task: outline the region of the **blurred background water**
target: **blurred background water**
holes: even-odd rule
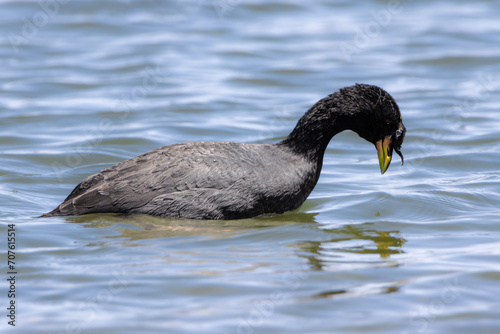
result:
[[[0,332],[38,333],[500,333],[500,172],[500,3],[496,1],[298,1],[290,0],[94,1],[43,0],[39,1],[0,1],[0,283]],[[33,218],[56,207],[84,177],[111,165],[163,145],[200,140],[274,143],[287,135],[301,115],[320,98],[354,82],[381,85],[397,99],[408,131],[403,148],[405,166],[400,166],[397,158],[384,176],[380,175],[375,148],[350,132],[340,134],[329,144],[319,185],[298,211],[274,217],[218,222],[192,221],[104,214],[46,219]],[[16,224],[16,327],[8,326],[7,224]]]

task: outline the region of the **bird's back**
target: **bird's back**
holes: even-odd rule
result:
[[[269,213],[280,213],[295,209],[305,200],[316,184],[319,174],[320,164],[312,162],[280,145],[219,142],[197,142],[176,144],[162,147],[118,164],[88,177],[77,186],[60,206],[44,216],[77,215],[89,213],[106,212],[141,213],[164,216],[199,219],[232,219],[249,217]]]

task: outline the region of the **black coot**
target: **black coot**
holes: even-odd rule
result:
[[[160,216],[196,219],[232,219],[247,218],[265,214],[276,214],[296,209],[303,203],[315,186],[319,178],[325,149],[333,136],[344,130],[351,130],[377,147],[381,173],[386,171],[391,161],[393,149],[403,158],[400,149],[406,132],[397,103],[387,92],[377,86],[359,84],[342,89],[320,100],[309,109],[286,139],[276,144],[255,144],[224,142],[191,142],[165,146],[117,164],[83,180],[56,209],[43,215],[44,217],[78,215],[92,213],[139,213]]]

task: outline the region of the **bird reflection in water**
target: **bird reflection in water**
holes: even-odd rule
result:
[[[111,227],[120,233],[112,236],[108,236],[105,238],[126,238],[130,240],[141,240],[163,238],[193,236],[202,236],[210,238],[225,238],[235,233],[240,233],[257,228],[265,228],[284,225],[302,223],[316,223],[313,217],[318,214],[313,214],[297,212],[293,212],[275,216],[235,220],[198,220],[167,218],[140,214],[92,214],[79,216],[67,217],[65,222],[83,224],[87,228],[96,228]],[[119,228],[115,227],[120,224]]]
[[[301,244],[300,248],[310,254],[305,256],[308,260],[314,270],[323,270],[325,266],[334,263],[378,263],[382,260],[387,260],[391,255],[404,253],[402,247],[406,240],[400,236],[400,232],[396,230],[392,231],[378,231],[373,228],[373,223],[366,223],[359,225],[348,225],[337,228],[322,230],[335,236],[327,240],[319,241],[307,241]],[[365,256],[359,257],[359,254],[364,255],[378,255],[377,258],[372,257],[366,258]],[[357,254],[355,259],[351,254]]]

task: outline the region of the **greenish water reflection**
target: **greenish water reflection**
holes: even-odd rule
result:
[[[316,232],[321,231],[326,238],[322,240],[303,240],[298,230],[295,236],[299,241],[292,244],[300,254],[304,254],[313,270],[324,270],[324,266],[337,260],[342,261],[342,254],[378,255],[379,261],[388,259],[392,255],[404,253],[403,246],[406,241],[399,230],[377,230],[374,223],[369,223],[346,225],[336,228],[323,229],[316,222],[314,217],[318,214],[300,213],[291,213],[277,216],[227,221],[207,221],[164,218],[145,215],[110,214],[93,214],[66,218],[66,222],[82,224],[87,228],[100,228],[107,227],[118,233],[114,235],[103,236],[106,238],[125,238],[131,241],[179,237],[227,238],[238,234],[242,234],[252,229],[258,229],[289,225],[304,224],[312,224],[311,226]]]
[[[315,223],[314,216],[318,214],[298,213],[291,213],[278,216],[226,221],[195,220],[166,218],[144,215],[110,214],[92,214],[66,218],[66,222],[84,224],[88,228],[95,228],[108,227],[120,224],[120,226],[117,230],[119,234],[111,236],[107,236],[107,238],[126,238],[130,240],[139,240],[188,236],[199,236],[215,238],[225,238],[232,233],[241,232],[251,229],[279,226],[291,224],[304,223]]]
[[[323,270],[325,265],[337,259],[342,262],[341,253],[368,254],[377,254],[382,259],[388,259],[391,255],[404,253],[402,248],[406,241],[398,230],[386,231],[376,230],[373,223],[363,223],[365,224],[347,225],[337,228],[327,229],[323,229],[324,233],[333,234],[329,239],[322,241],[305,241],[299,246],[302,250],[311,255],[306,256],[314,270]]]

